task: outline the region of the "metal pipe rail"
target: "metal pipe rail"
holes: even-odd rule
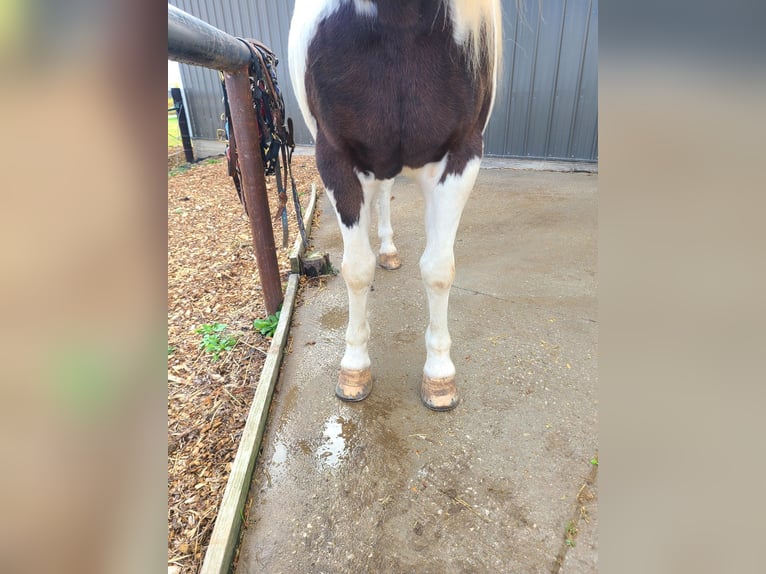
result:
[[[168,3],[168,58],[180,62],[228,72],[240,71],[249,65],[251,56],[250,52],[243,42]]]
[[[180,62],[219,70],[223,72],[230,106],[232,128],[236,142],[241,175],[243,197],[249,217],[255,255],[268,316],[275,314],[283,300],[282,288],[277,259],[259,140],[258,124],[253,105],[249,79],[250,50],[243,42],[168,3],[168,58]]]

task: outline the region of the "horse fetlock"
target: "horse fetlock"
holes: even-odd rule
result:
[[[370,333],[370,329],[368,325],[361,328],[351,329],[352,328],[347,329],[345,340],[347,347],[358,349],[365,349],[369,339]]]
[[[448,354],[451,347],[452,341],[449,331],[445,328],[436,326],[431,323],[427,328],[425,334],[425,343],[428,351],[438,354]]]

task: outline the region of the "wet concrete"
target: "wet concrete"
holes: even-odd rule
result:
[[[277,386],[261,457],[256,465],[236,573],[351,572],[583,572],[597,572],[595,468],[590,462],[597,450],[596,174],[483,170],[463,217],[456,245],[456,278],[450,301],[450,327],[462,403],[450,413],[431,412],[420,403],[418,392],[425,355],[424,334],[428,311],[417,264],[424,245],[422,197],[407,179],[396,183],[392,208],[395,240],[403,260],[401,270],[377,270],[369,305],[374,386],[371,396],[361,403],[342,403],[332,394],[342,353],[347,312],[345,287],[341,276],[329,277],[321,287],[308,288],[294,316],[292,345]],[[343,245],[328,200],[322,196],[322,224],[313,231],[314,244],[339,268]]]

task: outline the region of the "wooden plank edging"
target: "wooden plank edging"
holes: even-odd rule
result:
[[[278,376],[298,287],[299,275],[290,274],[279,322],[269,349],[227,483],[201,570],[201,574],[227,574],[230,570],[235,548],[238,542],[244,505],[248,494],[254,465],[260,448],[274,387]]]
[[[248,494],[253,471],[262,440],[274,387],[276,383],[289,331],[290,323],[295,304],[300,274],[293,271],[289,276],[279,321],[264,364],[263,368],[222,499],[200,573],[205,574],[229,574],[234,554],[239,538],[244,506]],[[304,223],[308,236],[316,202],[316,185],[312,184],[312,194],[304,216]],[[291,254],[291,266],[294,254],[296,262],[304,247],[299,236]]]

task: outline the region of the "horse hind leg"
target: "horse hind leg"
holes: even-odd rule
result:
[[[478,175],[480,156],[467,161],[461,173],[451,173],[442,179],[441,175],[447,165],[444,159],[436,169],[431,166],[425,166],[421,173],[420,182],[425,201],[426,247],[420,260],[420,267],[429,306],[429,322],[425,337],[427,355],[424,367],[421,389],[421,399],[428,408],[439,411],[449,410],[457,406],[459,400],[455,378],[456,370],[450,356],[451,341],[447,324],[449,294],[454,278],[454,243],[462,212]]]
[[[367,319],[367,299],[374,275],[375,259],[369,239],[370,220],[368,202],[364,202],[361,207],[358,222],[350,226],[346,225],[339,216],[339,222],[344,245],[341,273],[346,284],[348,296],[348,322],[345,338],[345,351],[342,359],[339,377],[335,392],[339,398],[349,401],[359,401],[367,397],[372,390],[371,363],[368,351],[370,328]]]
[[[378,200],[376,204],[378,216],[378,235],[380,242],[380,247],[377,262],[379,267],[389,270],[394,270],[401,267],[401,261],[397,250],[393,240],[393,231],[391,223],[390,204],[392,195],[393,179],[379,181]]]
[[[360,401],[367,397],[372,389],[371,363],[368,351],[370,328],[367,319],[367,301],[375,270],[375,257],[369,239],[371,207],[377,189],[373,178],[357,172],[324,142],[320,132],[317,142],[316,154],[318,167],[337,217],[344,244],[341,272],[347,287],[348,299],[348,323],[345,336],[345,348],[335,393],[341,399],[347,401]]]

